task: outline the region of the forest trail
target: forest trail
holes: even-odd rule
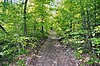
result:
[[[79,66],[79,62],[75,57],[73,51],[69,48],[67,48],[67,49],[62,46],[60,41],[57,40],[57,36],[55,32],[51,31],[51,33],[47,40],[45,42],[43,46],[40,51],[39,55],[38,56],[33,58],[33,60],[32,58],[30,63],[29,60],[27,60],[26,65],[29,66]]]

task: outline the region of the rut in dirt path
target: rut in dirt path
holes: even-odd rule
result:
[[[73,51],[69,48],[67,48],[67,49],[62,46],[60,42],[60,41],[57,40],[56,34],[52,32],[54,34],[50,34],[50,36],[48,38],[45,42],[43,46],[43,48],[41,48],[40,52],[38,57],[33,59],[31,63],[32,64],[27,64],[27,66],[79,66],[79,62],[78,61],[75,57]]]

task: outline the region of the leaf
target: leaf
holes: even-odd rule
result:
[[[3,52],[0,52],[1,57],[3,54],[4,56]]]

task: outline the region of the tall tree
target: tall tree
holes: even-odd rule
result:
[[[24,11],[24,18],[23,16],[24,22],[24,35],[27,35],[27,29],[26,20],[27,22],[26,17],[26,9],[28,0],[25,0]]]

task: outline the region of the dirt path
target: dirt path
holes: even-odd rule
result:
[[[51,34],[45,42],[42,48],[41,49],[41,50],[38,56],[32,59],[31,58],[31,62],[30,65],[28,61],[27,64],[26,62],[27,66],[79,66],[79,62],[78,61],[74,56],[74,55],[73,51],[69,48],[67,48],[67,49],[62,46],[60,42],[56,39],[56,34],[54,33],[52,34]]]

